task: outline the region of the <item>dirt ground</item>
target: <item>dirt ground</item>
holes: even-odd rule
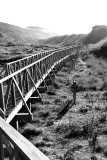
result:
[[[75,70],[72,71],[71,62],[67,62],[66,66],[62,67],[60,71],[58,71],[53,81],[53,84],[48,85],[48,91],[41,94],[43,99],[43,104],[35,102],[32,106],[32,110],[34,115],[34,120],[31,122],[26,124],[20,128],[20,132],[34,144],[38,148],[46,155],[52,160],[91,160],[89,159],[96,160],[107,160],[107,102],[105,97],[106,93],[105,91],[95,91],[91,90],[85,91],[78,91],[76,97],[76,104],[71,107],[63,116],[59,117],[59,113],[67,102],[73,99],[72,85],[73,81],[77,75],[85,74],[87,70],[85,63],[80,59],[78,59]]]

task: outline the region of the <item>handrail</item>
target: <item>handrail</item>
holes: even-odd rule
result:
[[[37,54],[34,54],[30,56],[28,56],[19,60],[13,61],[15,62],[10,62],[6,64],[7,75],[11,74],[8,72],[10,72],[9,69],[10,66],[13,67],[14,73],[17,69],[18,70],[24,67],[25,66],[30,64],[48,55],[51,55],[51,53],[59,51],[57,52],[59,52],[63,50],[66,50],[70,48],[75,49],[75,46],[71,46],[67,47],[64,47],[53,50],[45,51],[46,52],[41,52]],[[78,46],[79,48],[79,45]],[[77,46],[76,47],[77,49]]]
[[[51,51],[51,53],[56,51],[60,51],[60,50],[68,48],[69,47],[64,47],[62,48],[63,47],[60,48],[51,50],[43,51],[39,53],[33,54],[31,55],[20,59],[12,62],[8,62],[7,64],[9,65],[20,61],[23,60],[36,56],[38,56],[45,53],[50,53]]]
[[[51,57],[53,54],[57,54],[59,52],[55,52],[51,53],[51,54],[44,57],[38,60],[37,61],[30,64],[17,71],[12,73],[11,71],[11,74],[5,77],[0,80],[0,83],[2,83],[9,79],[18,74],[26,69],[27,69],[35,64],[36,64],[42,61],[47,58]],[[63,50],[62,49],[62,51],[63,51]]]
[[[8,159],[13,159],[15,157],[16,160],[23,160],[21,159],[26,160],[48,160],[50,159],[46,156],[38,149],[29,141],[16,130],[10,125],[7,123],[0,117],[0,160],[5,160],[4,150],[3,147],[4,147],[3,142],[8,148],[6,149],[10,152],[9,155],[10,153],[10,158]]]
[[[63,50],[63,49],[67,49],[66,50],[70,48],[72,48],[72,50],[80,46],[80,44],[76,44],[78,45],[74,45],[66,47],[62,47],[57,49],[45,51],[43,51],[39,53],[33,54],[23,58],[19,59],[15,61],[6,63],[0,67],[1,71],[0,72],[0,79],[1,79],[9,75],[10,73],[10,68],[9,70],[10,66],[12,68],[14,72],[21,69],[22,68],[42,58],[48,55],[51,55],[52,52],[56,52],[57,50],[59,52]]]
[[[24,60],[32,57],[41,55],[41,54],[45,53],[49,52],[47,53],[51,52],[59,50],[60,49],[53,49],[55,50],[50,50],[39,52],[41,53],[36,53],[23,58],[17,60],[12,62],[9,62],[7,63],[8,65],[11,64]]]

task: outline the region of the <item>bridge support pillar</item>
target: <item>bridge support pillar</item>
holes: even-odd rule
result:
[[[33,97],[35,96],[31,97],[30,96],[29,101],[34,104],[36,102],[41,102],[41,98],[39,97]]]
[[[18,122],[23,120],[24,121],[29,122],[33,120],[33,114],[25,113],[18,113],[15,117],[17,128],[19,127],[18,124]]]

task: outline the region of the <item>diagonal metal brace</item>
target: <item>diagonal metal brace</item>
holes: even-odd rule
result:
[[[23,95],[17,83],[17,82],[13,76],[12,78],[14,83],[19,92],[24,104],[25,105],[27,110],[28,110],[29,114],[32,114],[27,104],[24,99]]]
[[[31,81],[36,90],[38,94],[42,101],[42,98],[36,86],[34,81],[31,76],[27,68],[26,70],[27,74],[28,74]]]

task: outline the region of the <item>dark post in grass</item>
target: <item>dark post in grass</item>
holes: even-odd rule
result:
[[[76,81],[74,79],[73,84],[73,101],[75,105],[76,102]]]

